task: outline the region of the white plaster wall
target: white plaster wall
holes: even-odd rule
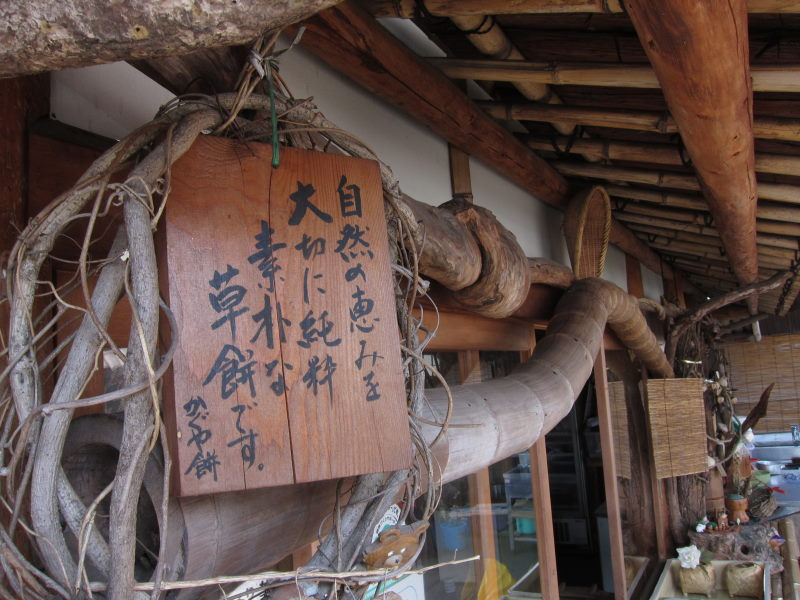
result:
[[[168,91],[126,63],[120,62],[77,69],[67,69],[51,73],[51,116],[60,121],[114,139],[120,139],[139,126],[151,120],[160,106],[173,96]]]
[[[602,275],[603,278],[614,283],[622,289],[627,291],[627,281],[625,253],[615,246],[610,245],[607,253],[604,271]]]
[[[449,200],[451,195],[448,165],[448,150],[446,142],[415,121],[386,104],[375,99],[365,91],[328,67],[302,48],[296,47],[280,58],[281,75],[294,95],[299,98],[311,97],[325,116],[339,127],[360,138],[392,169],[404,192],[417,200],[436,205]]]
[[[521,188],[510,182],[473,157],[470,162],[470,166],[474,199],[475,203],[486,207],[493,211],[500,222],[514,234],[528,257],[547,257],[569,267],[569,258],[561,229],[562,215],[559,211],[543,203]]]
[[[661,274],[653,271],[646,267],[642,266],[642,275],[645,297],[654,300],[659,301],[664,294],[663,281]]]

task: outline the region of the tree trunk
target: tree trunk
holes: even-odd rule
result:
[[[139,0],[122,3],[108,3],[89,0],[72,0],[56,3],[46,0],[0,3],[0,19],[5,25],[0,36],[0,76],[8,76],[160,55],[185,54],[198,49],[244,44],[256,38],[269,29],[276,29],[309,17],[318,11],[334,4],[339,0],[306,0],[262,2],[254,0],[206,0],[202,3],[177,0],[158,0],[154,2]]]

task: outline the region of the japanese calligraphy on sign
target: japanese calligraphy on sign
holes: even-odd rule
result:
[[[179,339],[167,399],[178,493],[182,496],[287,484],[407,468],[411,454],[380,178],[377,164],[360,159],[289,149],[282,153],[280,168],[271,169],[269,146],[202,137],[173,168],[172,189],[162,234],[162,285],[179,322]]]

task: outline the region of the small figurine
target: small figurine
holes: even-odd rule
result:
[[[371,569],[377,569],[387,567],[396,567],[406,563],[417,551],[420,545],[420,537],[424,531],[428,529],[429,523],[422,521],[409,525],[398,526],[381,533],[378,541],[371,544],[365,549],[364,563]]]

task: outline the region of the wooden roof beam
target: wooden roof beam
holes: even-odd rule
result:
[[[494,102],[479,102],[478,104],[492,116],[499,119],[528,120],[542,122],[560,122],[578,125],[613,128],[666,134],[678,133],[678,128],[672,116],[665,112],[576,107],[556,105],[545,105],[530,103],[520,103],[506,104]],[[753,132],[755,138],[788,141],[800,141],[800,120],[785,118],[768,118],[760,117],[754,119]]]
[[[362,0],[362,4],[375,18],[415,18],[429,15],[437,17],[450,17],[460,15],[527,14],[566,14],[577,13],[600,14],[616,14],[625,12],[619,0],[516,0],[512,2],[505,0],[424,0],[424,14],[418,0]],[[747,0],[747,10],[751,13],[780,13],[787,14],[800,13],[800,2],[783,0]]]
[[[565,85],[657,89],[661,88],[656,72],[649,66],[639,64],[540,62],[509,60],[442,58],[430,58],[426,60],[450,78],[517,83],[535,83],[553,85]],[[764,92],[800,92],[800,64],[759,64],[750,67],[753,91]]]
[[[344,74],[370,92],[405,112],[444,139],[479,159],[542,201],[561,209],[566,205],[570,192],[569,185],[562,176],[468,99],[452,82],[405,47],[365,12],[349,1],[317,14],[308,21],[301,44],[334,69]],[[659,256],[620,223],[612,223],[611,241],[654,271],[672,273],[669,265],[663,264]]]
[[[559,136],[555,138],[537,137],[529,137],[526,141],[527,145],[536,151],[557,151],[578,154],[596,161],[625,161],[649,163],[681,167],[685,166],[686,157],[682,156],[677,144],[639,143],[587,138],[573,139],[566,136]],[[800,155],[796,156],[767,153],[758,153],[755,157],[755,172],[800,176]]]

